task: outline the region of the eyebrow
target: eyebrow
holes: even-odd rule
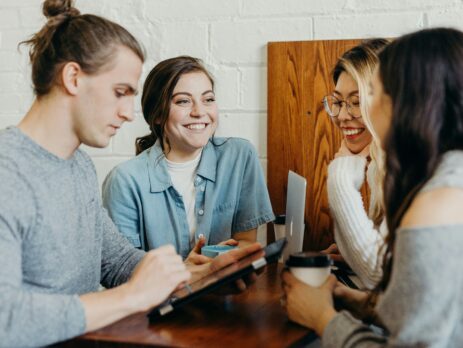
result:
[[[128,83],[119,83],[114,86],[117,88],[124,87],[128,89],[129,93],[134,95],[134,96],[138,95],[139,92],[135,87]]]
[[[192,94],[187,92],[178,92],[174,94],[173,93],[172,98],[173,98],[178,95],[186,95],[192,97]],[[213,93],[214,95],[214,91],[212,90],[208,90],[204,92],[201,95],[203,96],[209,93]]]
[[[355,94],[359,94],[359,91],[357,90],[355,90],[351,92],[348,95],[348,97],[353,95]],[[342,93],[338,92],[340,91],[334,90],[333,93],[337,94],[341,96],[342,96]]]

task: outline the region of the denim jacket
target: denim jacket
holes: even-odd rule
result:
[[[233,237],[234,233],[253,229],[274,219],[272,209],[262,171],[255,149],[247,140],[236,138],[213,138],[203,149],[194,184],[196,189],[195,210],[197,225],[195,240],[202,234],[206,239],[206,244],[215,244]],[[175,190],[168,172],[165,157],[158,142],[151,147],[132,159],[115,167],[108,175],[103,185],[103,202],[113,220],[122,234],[137,247],[147,250],[159,247],[166,244],[173,244],[178,252],[185,258],[190,251],[190,237],[183,197]]]

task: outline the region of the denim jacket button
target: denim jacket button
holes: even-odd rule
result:
[[[204,214],[204,210],[202,209],[201,208],[198,212],[198,214],[202,216]]]

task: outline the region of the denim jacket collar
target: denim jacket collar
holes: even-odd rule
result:
[[[164,191],[173,185],[168,171],[164,153],[163,152],[158,140],[151,148],[147,150],[147,155],[149,159],[148,164],[148,170],[150,185],[150,192],[155,193]],[[213,145],[210,140],[203,149],[202,154],[197,173],[200,176],[208,180],[215,182],[216,176],[217,156]]]

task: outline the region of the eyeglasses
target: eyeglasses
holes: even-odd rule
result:
[[[323,98],[323,104],[326,111],[330,117],[338,117],[344,103],[346,106],[347,113],[354,118],[358,118],[362,117],[360,107],[360,101],[358,96],[354,95],[349,97],[344,100],[341,100],[331,95],[328,95]]]

